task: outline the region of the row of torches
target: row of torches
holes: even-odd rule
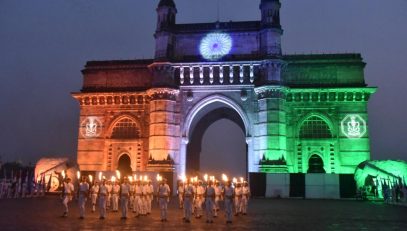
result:
[[[130,182],[137,181],[142,181],[146,182],[150,180],[148,176],[146,175],[142,176],[142,175],[139,176],[135,175],[133,176],[129,176],[127,177]],[[121,177],[121,175],[120,171],[116,170],[116,176],[111,176],[111,182],[113,182],[120,181]],[[208,174],[205,174],[203,178],[205,182],[212,181],[210,182],[215,182],[217,181],[215,177],[216,176],[208,176]],[[240,182],[235,176],[231,181],[235,184],[244,182],[244,178],[242,177],[239,178]],[[197,183],[199,180],[198,176],[194,176],[196,177],[190,177],[190,183]],[[98,177],[99,181],[106,180],[106,177],[100,172]],[[222,181],[227,182],[230,180],[226,174],[222,174]],[[185,176],[181,176],[179,179],[184,183],[186,183],[188,179],[189,178]],[[156,178],[157,182],[161,182],[164,178],[159,174],[157,174]],[[90,183],[93,183],[93,177],[92,175],[88,175],[88,180],[89,178]],[[66,178],[66,174],[64,170],[61,173],[61,174],[64,180]],[[77,171],[77,179],[80,180],[81,176],[81,175],[80,171]]]

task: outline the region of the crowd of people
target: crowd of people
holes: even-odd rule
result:
[[[45,193],[47,189],[46,184],[40,181],[36,183],[32,183],[30,184],[28,180],[23,181],[19,180],[15,178],[16,179],[10,180],[12,179],[4,179],[0,181],[0,199],[10,199],[25,198],[38,197],[45,196]]]
[[[67,217],[69,212],[69,202],[75,197],[77,198],[80,212],[80,220],[85,218],[86,203],[89,199],[91,203],[91,212],[98,210],[101,221],[107,217],[107,211],[118,212],[120,203],[121,220],[129,217],[128,213],[132,211],[136,217],[143,216],[147,216],[151,214],[152,203],[155,199],[159,205],[160,213],[160,218],[162,222],[167,222],[168,212],[168,204],[171,197],[171,190],[165,178],[159,179],[158,184],[155,189],[151,181],[147,179],[134,180],[130,177],[125,177],[121,180],[111,181],[104,179],[93,183],[84,175],[75,189],[70,177],[65,179],[61,196],[64,209],[63,217]],[[223,206],[226,217],[226,223],[232,223],[232,216],[246,215],[250,193],[249,185],[246,181],[234,182],[227,180],[222,183],[216,180],[200,180],[196,179],[186,179],[178,181],[177,190],[177,196],[180,209],[183,209],[183,216],[182,220],[186,223],[190,223],[192,216],[199,219],[205,215],[207,223],[213,223],[213,218],[218,216],[219,212]]]

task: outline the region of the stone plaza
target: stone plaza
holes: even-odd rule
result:
[[[62,208],[59,197],[55,196],[48,196],[41,198],[0,201],[0,230],[4,231],[13,230],[122,230],[405,230],[407,226],[406,214],[407,207],[391,205],[380,202],[373,202],[349,200],[314,200],[292,199],[251,199],[248,216],[233,217],[233,224],[225,224],[224,213],[222,209],[213,224],[206,224],[204,218],[193,220],[188,224],[182,222],[182,210],[177,208],[176,199],[172,198],[169,207],[169,222],[160,222],[159,211],[155,203],[150,216],[136,218],[132,215],[126,220],[120,220],[120,213],[109,212],[106,220],[98,220],[98,213],[91,213],[88,200],[87,215],[84,220],[80,220],[78,206],[74,199],[70,205],[70,215],[66,218],[61,218]]]

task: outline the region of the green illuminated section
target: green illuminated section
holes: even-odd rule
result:
[[[270,96],[259,99],[259,115],[256,127],[256,137],[255,152],[259,157],[259,168],[261,172],[274,173],[278,172],[303,173],[353,174],[359,163],[370,159],[370,142],[368,128],[367,102],[371,94],[375,92],[377,88],[301,88],[269,87],[266,92],[264,87],[255,92],[260,96]]]
[[[401,184],[406,185],[407,175],[407,163],[403,161],[384,160],[382,161],[366,161],[360,164],[357,168],[355,172],[355,179],[358,188],[365,187],[369,190],[376,187],[377,189],[378,197],[383,198],[383,186],[387,186],[391,188]]]

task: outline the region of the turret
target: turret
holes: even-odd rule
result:
[[[157,26],[156,31],[168,30],[171,26],[175,25],[176,21],[176,15],[177,11],[176,6],[173,0],[160,0],[160,1],[156,10],[157,12],[158,19],[157,20]]]
[[[281,29],[280,18],[280,12],[281,4],[279,0],[261,0],[260,6],[259,7],[261,11],[261,17],[262,15],[261,22],[263,27],[269,27]]]
[[[265,57],[270,58],[275,58],[281,56],[282,52],[281,47],[281,37],[283,33],[280,22],[280,13],[281,4],[279,0],[262,0],[259,7],[261,11],[261,17],[262,15],[261,21],[262,29],[260,35],[261,43],[260,41],[261,52]]]
[[[155,36],[156,43],[155,54],[155,59],[158,61],[167,61],[172,57],[174,48],[173,34],[171,32],[171,28],[175,25],[176,19],[176,15],[177,11],[176,6],[173,0],[160,0],[157,9],[157,26]]]

